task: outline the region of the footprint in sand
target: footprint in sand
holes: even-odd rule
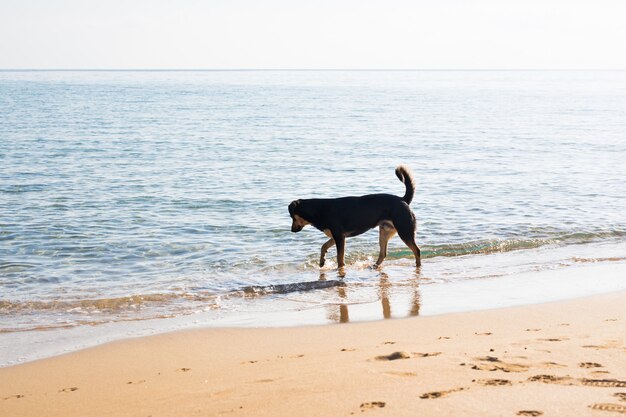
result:
[[[475,382],[481,385],[490,386],[508,386],[512,385],[511,381],[510,381],[506,379],[482,379],[480,380],[476,380],[472,381]]]
[[[617,412],[617,413],[626,414],[626,406],[619,404],[602,403],[598,404],[594,404],[589,406],[591,409],[604,411]]]
[[[534,417],[543,415],[543,413],[542,411],[534,410],[521,410],[516,413],[519,416],[532,416]]]
[[[613,340],[606,340],[604,344],[596,345],[583,345],[582,348],[603,349],[613,349],[621,347],[619,341]]]
[[[493,334],[490,332],[476,332],[473,334],[481,336],[488,336]]]
[[[540,341],[553,342],[566,341],[570,339],[566,337],[555,337],[553,338],[544,338],[536,339]]]
[[[612,395],[616,397],[621,401],[626,402],[626,393],[622,392],[617,392],[619,393],[615,393]]]
[[[375,360],[382,361],[391,361],[401,359],[407,359],[411,357],[409,353],[402,351],[398,351],[392,353],[388,355],[383,355],[375,357]]]
[[[428,357],[437,356],[442,354],[442,352],[428,352],[424,353],[416,352],[412,352],[412,354],[418,357]]]
[[[191,368],[186,368],[185,367],[177,369],[177,371],[182,372],[187,372],[191,370]]]
[[[443,397],[455,392],[461,391],[469,389],[470,388],[462,387],[458,387],[460,388],[450,389],[451,390],[437,391],[431,392],[420,395],[420,397],[418,398],[425,399],[435,399]]]
[[[78,390],[78,388],[76,387],[68,387],[70,388],[65,388],[58,391],[60,392],[73,392]]]
[[[598,363],[592,362],[582,362],[577,365],[582,368],[595,368],[602,367],[602,365]]]
[[[496,357],[491,356],[481,357],[474,358],[484,363],[476,364],[471,365],[471,369],[477,370],[488,371],[497,371],[499,370],[505,372],[523,372],[528,371],[529,367],[525,365],[504,362]]]
[[[617,388],[621,388],[626,387],[626,381],[614,379],[589,379],[583,378],[581,381],[582,384],[587,386],[604,387]]]
[[[127,385],[132,385],[145,383],[147,381],[143,380],[140,380],[136,381],[131,381],[127,382]]]
[[[386,406],[386,403],[381,401],[373,401],[375,402],[362,403],[360,406],[361,412],[363,412],[369,410],[378,408],[382,408]]]
[[[252,381],[252,383],[268,383],[275,382],[275,380],[273,379],[262,379],[258,380]]]
[[[22,394],[15,394],[17,395],[13,395],[6,397],[4,397],[3,400],[16,399],[24,398],[26,396]]]
[[[498,357],[492,356],[486,356],[482,357],[476,357],[475,359],[477,360],[491,362],[501,362]]]
[[[540,375],[536,375],[529,378],[528,377],[528,381],[533,382],[540,382],[550,384],[573,385],[573,381],[571,377],[567,376],[561,377],[552,375],[542,374]]]
[[[531,382],[537,382],[558,384],[567,385],[575,385],[575,383],[579,383],[582,385],[587,386],[611,388],[621,388],[626,387],[626,381],[614,379],[590,379],[584,378],[576,380],[568,376],[561,377],[552,375],[535,375],[527,380]]]
[[[565,368],[568,366],[554,362],[543,362],[537,365],[540,367],[549,368]]]
[[[385,374],[393,376],[404,377],[413,377],[417,376],[417,373],[413,372],[409,372],[393,371],[388,371],[390,372],[385,372]]]

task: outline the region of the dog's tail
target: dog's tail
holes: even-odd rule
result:
[[[401,165],[396,168],[395,173],[399,180],[405,184],[406,190],[405,194],[402,199],[408,204],[410,204],[414,196],[415,188],[415,182],[412,174],[409,168],[405,165]]]

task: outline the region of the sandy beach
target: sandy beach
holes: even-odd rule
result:
[[[70,354],[0,369],[0,416],[185,416],[230,415],[261,416],[344,416],[365,414],[397,416],[551,416],[616,415],[626,413],[626,308],[626,291],[565,301],[475,312],[362,323],[292,328],[256,329],[211,329],[186,331],[116,342]]]
[[[497,416],[626,417],[626,116],[625,1],[436,2],[286,1],[253,2],[213,1],[46,2],[0,1],[0,417],[340,417],[493,417]]]

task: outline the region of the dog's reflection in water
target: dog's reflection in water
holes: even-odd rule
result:
[[[342,323],[346,323],[350,321],[348,296],[349,286],[337,286],[335,288],[340,299],[345,301],[328,307],[327,317],[331,321]],[[390,297],[390,290],[393,286],[389,279],[388,274],[379,270],[379,278],[377,291],[380,299],[382,318],[387,319],[393,318],[391,298]],[[419,270],[416,270],[413,277],[409,280],[411,294],[410,303],[406,317],[414,316],[418,316],[420,311],[420,303],[419,280],[420,275]],[[320,280],[326,280],[326,273],[322,272],[320,275]],[[344,271],[339,276],[344,279],[345,275]],[[404,316],[396,314],[397,318]]]

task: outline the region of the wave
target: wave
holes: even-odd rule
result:
[[[479,254],[489,254],[506,252],[529,249],[534,249],[551,245],[570,245],[590,243],[601,240],[622,238],[626,236],[626,231],[616,230],[615,231],[568,233],[558,233],[535,237],[525,238],[491,239],[476,240],[467,242],[433,245],[420,245],[421,253],[423,258],[445,257],[449,257]],[[412,252],[406,248],[388,253],[389,258],[395,258],[412,257]]]
[[[38,317],[37,320],[28,319],[11,327],[0,326],[0,333],[7,333],[61,329],[87,325],[94,326],[115,322],[124,322],[168,318],[193,314],[201,310],[206,311],[220,307],[220,298],[235,298],[310,291],[347,285],[343,280],[321,280],[313,281],[278,284],[246,286],[221,293],[212,293],[203,289],[195,292],[149,294],[110,298],[39,301],[26,301],[0,300],[0,316],[29,317]],[[49,319],[60,314],[64,317],[62,321]],[[46,317],[43,322],[36,325],[29,324],[40,320],[42,316]]]
[[[7,273],[10,272],[17,272],[25,270],[30,268],[35,267],[35,264],[26,262],[6,262],[0,261],[0,271]]]
[[[166,304],[178,300],[182,300],[200,302],[208,302],[215,301],[216,297],[214,294],[202,293],[162,293],[158,294],[153,294],[133,295],[121,297],[94,299],[56,300],[46,301],[26,301],[0,300],[0,315],[8,315],[17,313],[51,311],[60,311],[68,313],[97,312],[118,313],[131,310],[136,311],[136,309],[152,305]]]
[[[35,183],[33,184],[10,184],[0,187],[0,193],[12,194],[16,194],[33,192],[37,192],[44,191],[48,185]]]
[[[143,321],[157,319],[175,318],[179,314],[156,314],[151,316],[141,317],[143,316],[117,318],[102,320],[77,320],[65,323],[53,323],[31,326],[27,326],[11,328],[0,328],[0,334],[5,333],[13,333],[33,331],[45,331],[74,328],[80,326],[95,326],[110,323],[117,323],[128,322]]]

